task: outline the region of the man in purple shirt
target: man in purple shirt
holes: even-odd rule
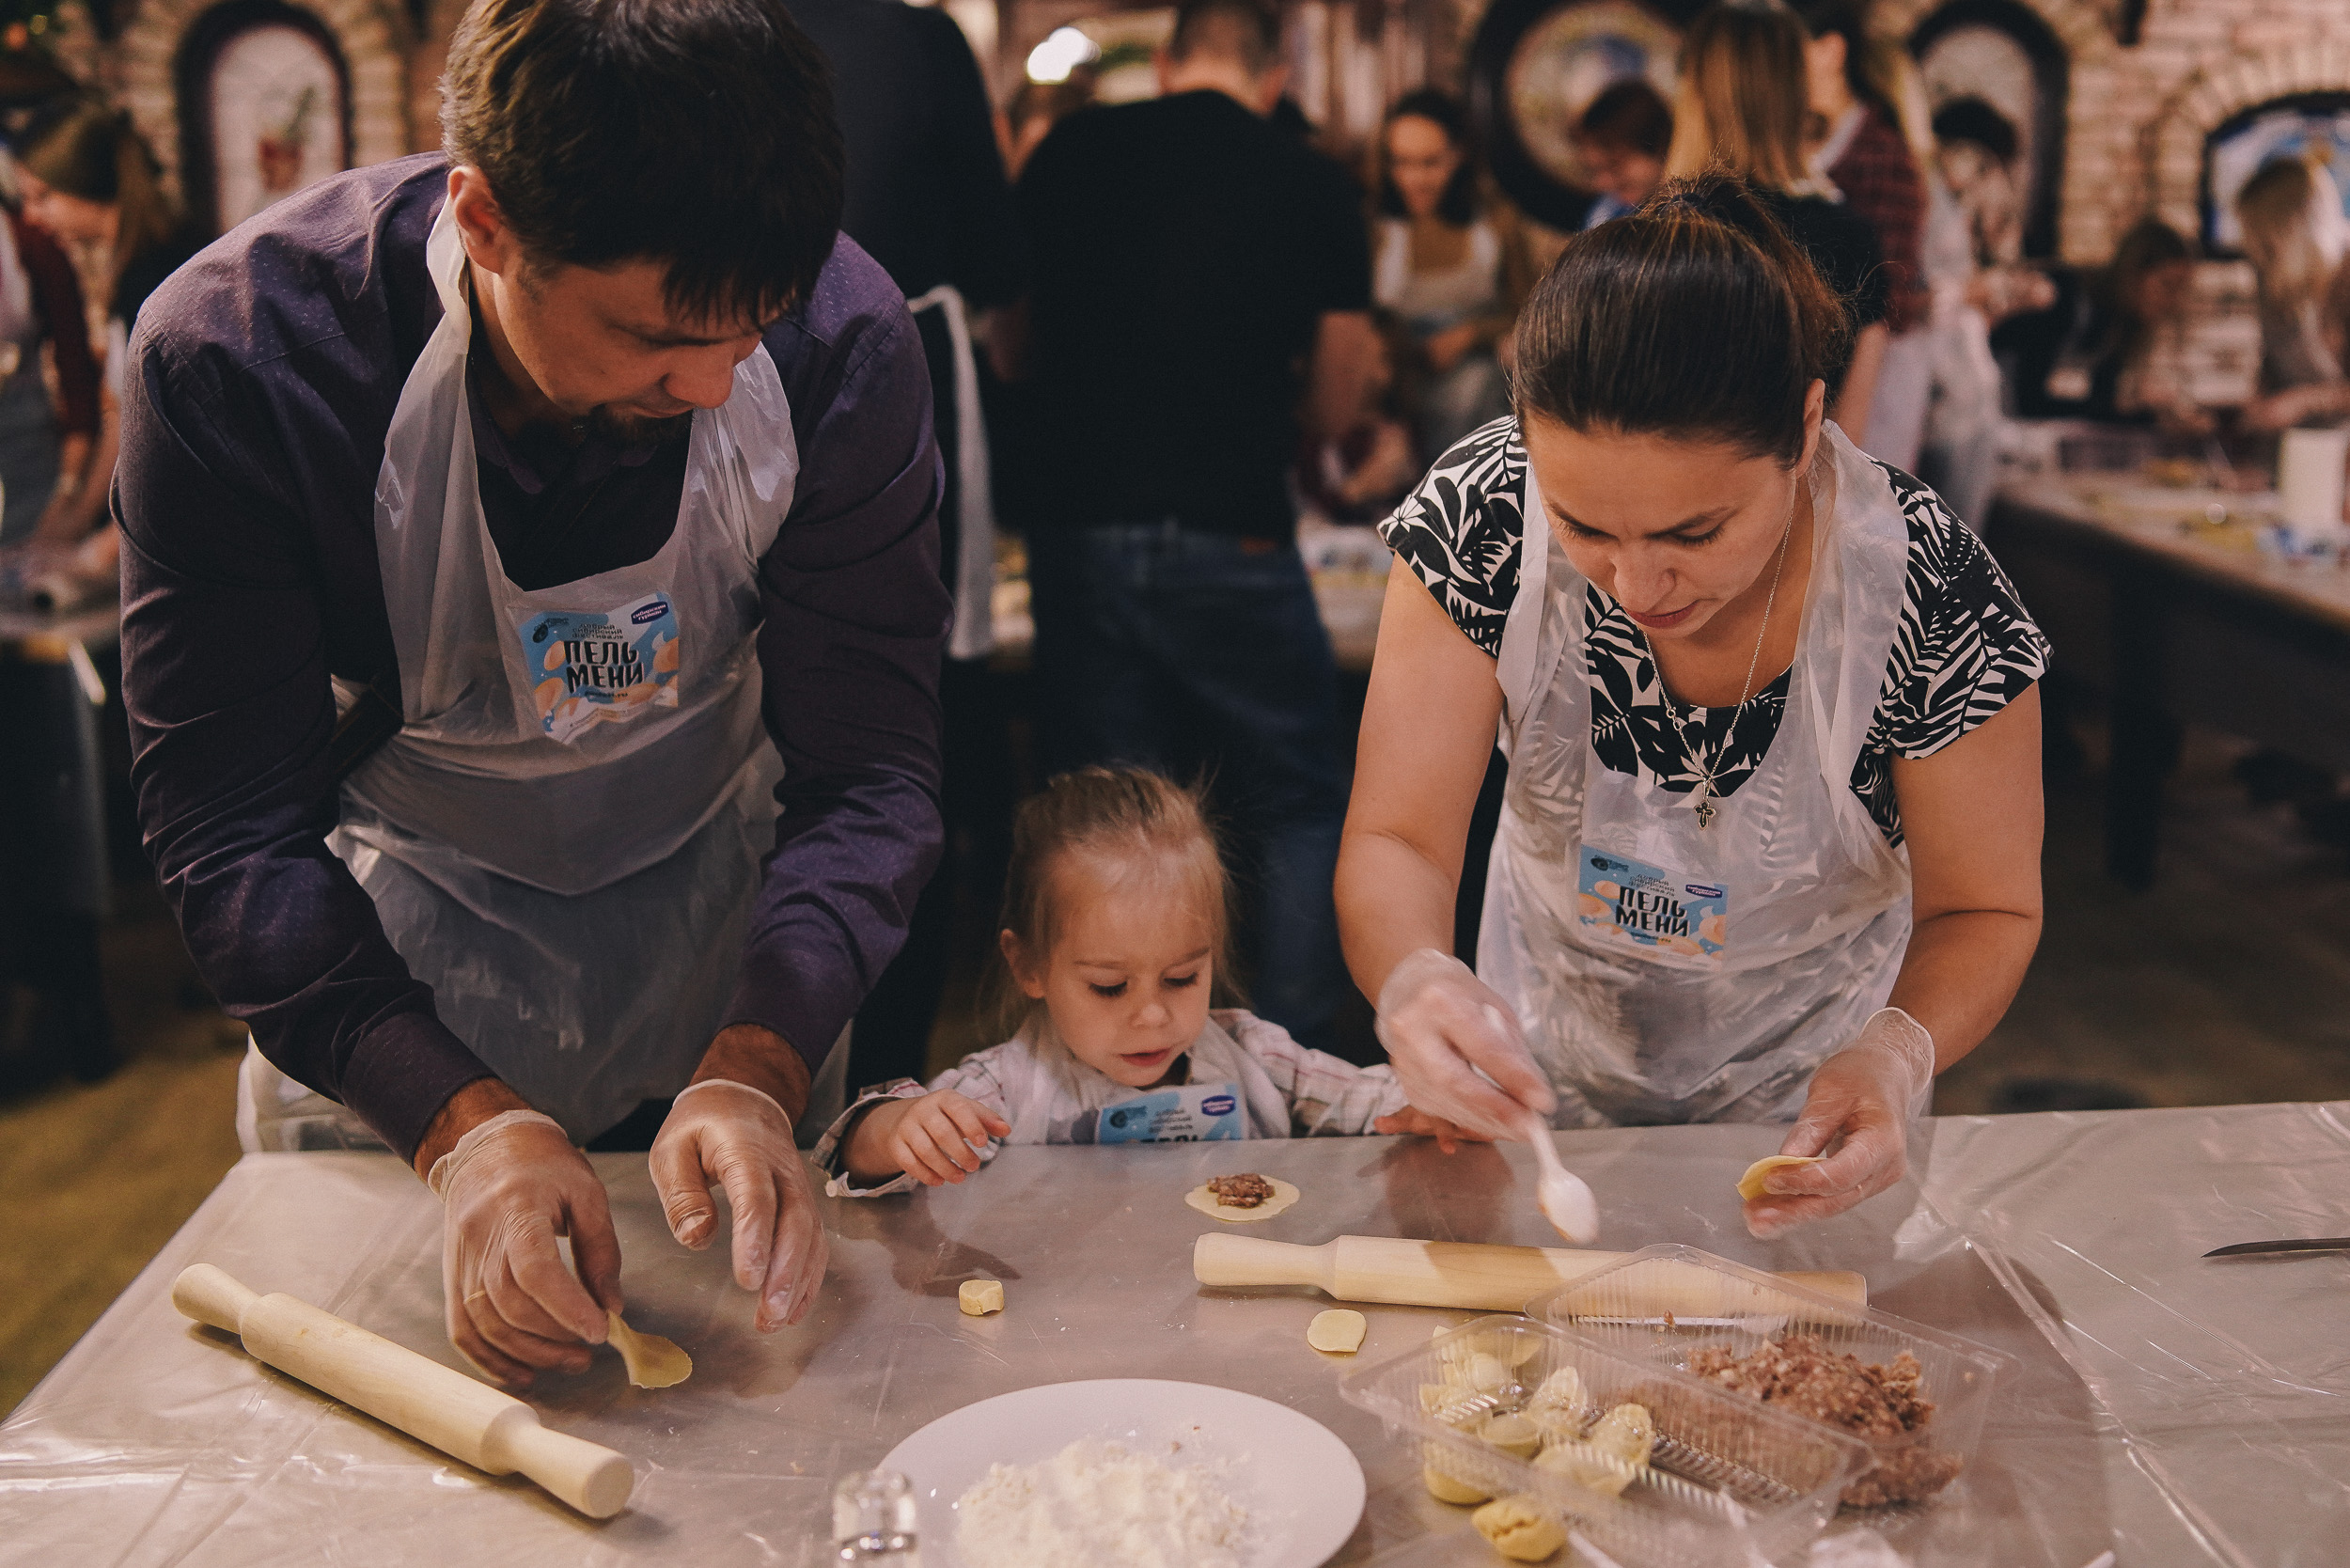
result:
[[[337,176],[286,200],[210,247],[151,298],[133,346],[116,510],[124,534],[125,682],[146,836],[192,950],[227,1008],[254,1030],[245,1126],[303,1085],[337,1102],[425,1174],[446,1206],[444,1279],[452,1341],[503,1382],[583,1365],[622,1297],[605,1193],[576,1147],[647,1108],[652,1175],[676,1238],[698,1248],[717,1228],[709,1188],[727,1191],[736,1281],[758,1293],[760,1329],[797,1320],[822,1277],[825,1244],[791,1131],[838,1034],[896,948],[939,849],[937,668],[950,607],[935,564],[939,475],[923,352],[887,274],[837,231],[842,159],[821,58],[776,0],[486,0],[452,40],[444,112],[448,150]]]

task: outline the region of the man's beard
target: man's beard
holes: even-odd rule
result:
[[[692,411],[669,416],[656,416],[622,412],[611,405],[598,405],[587,417],[588,432],[603,441],[624,447],[655,446],[682,433],[690,425]]]

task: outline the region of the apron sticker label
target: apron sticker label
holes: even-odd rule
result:
[[[668,594],[655,592],[603,613],[562,611],[538,613],[522,618],[517,626],[525,664],[533,675],[536,708],[546,735],[567,743],[599,721],[623,722],[652,707],[676,708],[679,700],[675,683],[680,668],[679,627]]]
[[[1132,1142],[1238,1140],[1245,1136],[1237,1084],[1193,1085],[1160,1090],[1102,1107],[1097,1114],[1096,1141],[1103,1144]]]
[[[1726,948],[1728,894],[1725,887],[1693,881],[1638,861],[1596,851],[1586,845],[1579,848],[1579,916],[1587,933],[1605,941],[1669,951],[1686,958],[1718,959]]]

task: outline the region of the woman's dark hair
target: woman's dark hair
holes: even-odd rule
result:
[[[115,206],[118,212],[114,254],[116,267],[165,240],[180,227],[180,213],[163,189],[158,163],[126,113],[91,99],[72,99],[49,105],[35,115],[16,140],[18,162],[43,183],[71,197]]]
[[[1611,84],[1592,100],[1576,121],[1574,138],[1614,152],[1634,152],[1662,160],[1670,145],[1673,124],[1671,110],[1664,99],[1643,77],[1625,77]]]
[[[1885,43],[1872,37],[1866,26],[1867,0],[1791,0],[1794,10],[1813,40],[1833,34],[1843,39],[1845,45],[1842,71],[1847,86],[1856,100],[1878,110],[1898,130],[1902,121],[1885,70]]]
[[[1379,146],[1380,166],[1378,210],[1384,216],[1408,217],[1407,210],[1386,166],[1385,129],[1404,118],[1421,118],[1438,126],[1461,155],[1461,163],[1440,196],[1435,214],[1446,223],[1463,227],[1476,220],[1480,207],[1475,150],[1466,115],[1459,102],[1438,89],[1422,88],[1404,95],[1391,106],[1383,123]]]
[[[537,262],[593,266],[640,259],[665,261],[669,306],[696,315],[771,320],[807,295],[832,251],[843,204],[843,153],[824,60],[779,0],[476,0],[450,40],[441,118],[448,156],[481,170],[506,219]]]
[[[1935,112],[1931,124],[1932,133],[1937,142],[1966,142],[1977,145],[2001,165],[2012,164],[2019,150],[2019,138],[2013,121],[1984,100],[1971,95],[1950,100]]]
[[[1802,453],[1808,391],[1820,380],[1833,396],[1849,363],[1853,335],[1847,308],[1750,188],[1731,176],[1711,173],[1668,184],[1637,212],[1573,237],[1520,312],[1516,333],[1515,399],[1520,418],[1539,414],[1574,430],[1661,434],[1717,441],[1790,464]]]
[[[2152,336],[2154,323],[2139,315],[2135,302],[2138,284],[2151,273],[2164,267],[2193,262],[2197,256],[2192,244],[2160,218],[2149,214],[2124,232],[2108,265],[2090,275],[2089,293],[2108,323],[2095,350],[2098,359],[2114,358],[2124,364],[2136,358]]]

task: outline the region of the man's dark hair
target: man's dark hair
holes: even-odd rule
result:
[[[479,0],[456,29],[446,59],[442,120],[448,156],[481,170],[503,213],[535,263],[600,266],[644,259],[667,263],[666,301],[684,314],[770,321],[807,296],[832,251],[842,211],[844,156],[823,57],[778,0]]]
[[[1269,0],[1184,0],[1178,9],[1167,51],[1168,58],[1180,63],[1203,51],[1235,59],[1253,77],[1261,76],[1281,59],[1281,28],[1279,15]]]
[[[1573,236],[1518,316],[1514,390],[1520,416],[1544,416],[1576,431],[1597,430],[1723,442],[1749,455],[1793,463],[1804,445],[1806,399],[1812,382],[1824,380],[1832,398],[1849,363],[1853,337],[1846,307],[1750,187],[1731,176],[1712,172],[1665,186],[1636,212]]]
[[[2019,137],[2013,122],[1986,101],[1977,96],[1965,96],[1950,100],[1933,115],[1930,128],[1937,142],[1970,142],[1982,148],[1987,154],[2001,165],[2012,164],[2019,149]]]
[[[1673,126],[1671,111],[1662,96],[1642,77],[1624,77],[1614,82],[1596,95],[1577,120],[1574,133],[1576,138],[1611,152],[1634,152],[1662,160],[1669,148]]]

